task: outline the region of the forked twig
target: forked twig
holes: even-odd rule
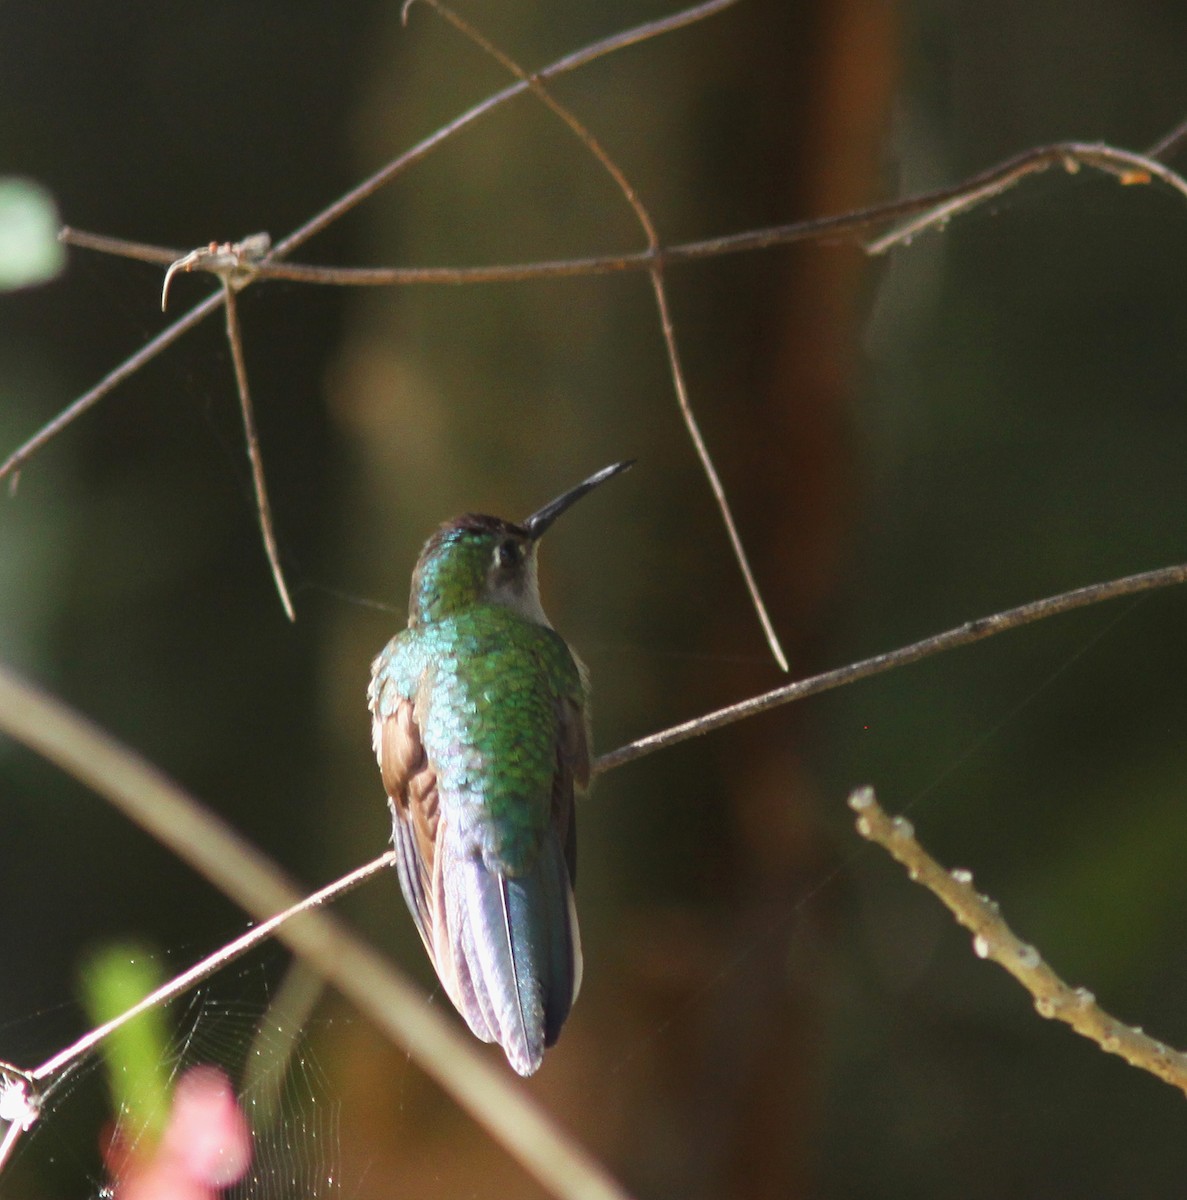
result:
[[[768,613],[735,522],[725,491],[692,408],[681,363],[663,277],[663,268],[659,261],[660,241],[650,214],[625,174],[596,137],[568,108],[555,99],[538,77],[532,76],[470,24],[439,0],[422,0],[476,45],[529,87],[541,102],[563,122],[607,172],[633,211],[648,241],[649,274],[656,303],[670,371],[682,418],[712,492],[753,606],[772,654],[782,671],[788,671],[789,665]],[[416,0],[405,0],[403,15],[405,19]]]
[[[971,872],[961,869],[946,870],[927,853],[916,839],[910,822],[901,817],[890,818],[878,804],[873,789],[868,787],[852,792],[848,803],[857,815],[856,828],[861,836],[881,846],[907,870],[909,877],[936,895],[961,925],[973,932],[973,950],[978,957],[993,960],[1014,976],[1031,995],[1039,1016],[1062,1021],[1108,1053],[1118,1055],[1131,1065],[1148,1072],[1187,1093],[1187,1055],[1114,1018],[1098,1006],[1090,990],[1068,986],[1041,957],[1037,948],[1019,939],[1002,918],[997,903],[975,891]]]
[[[273,248],[270,254],[253,263],[253,275],[260,274],[271,261],[280,259],[327,227],[455,134],[527,90],[527,83],[518,81],[486,99],[388,163],[363,182],[310,219]],[[0,479],[16,476],[24,462],[122,382],[225,302],[226,293],[221,288],[163,331],[37,431],[0,464]],[[605,55],[687,26],[731,7],[738,0],[708,0],[666,18],[651,21],[599,41],[555,61],[537,75],[542,79],[554,78],[588,64]],[[62,230],[62,241],[112,252],[120,241],[67,229]],[[170,266],[184,255],[170,251],[162,261],[159,249],[135,243],[124,243],[135,248],[130,256]],[[261,524],[269,520],[261,511]]]
[[[528,84],[521,80],[495,93],[387,164],[279,243],[273,252],[273,257],[283,257],[375,193],[397,175],[424,157],[442,143],[478,119],[528,90]],[[608,37],[561,58],[537,72],[535,79],[549,80],[571,72],[609,54],[691,25],[732,7],[739,0],[708,0],[664,18],[644,23],[632,29]]]
[[[672,264],[832,237],[850,236],[890,220],[917,215],[918,220],[866,245],[870,253],[880,253],[928,226],[936,225],[1056,164],[1082,163],[1104,170],[1129,183],[1143,182],[1144,172],[1187,195],[1187,181],[1157,160],[1178,151],[1187,139],[1186,120],[1158,140],[1144,156],[1096,143],[1067,142],[1035,147],[950,187],[847,213],[631,254],[467,268],[337,268],[278,262],[277,256],[312,235],[320,216],[286,240],[256,266],[252,277],[328,285],[369,286],[503,282],[657,269]],[[42,428],[0,464],[0,479],[14,475],[33,454],[104,396],[223,303],[221,290],[201,303],[142,348]],[[181,256],[178,251],[66,228],[59,235],[69,244],[168,266]],[[399,158],[352,195],[354,204],[395,174],[396,169],[415,161],[440,139],[435,135]],[[528,88],[522,81],[471,110],[447,129],[455,132],[483,112]],[[583,52],[538,74],[537,79],[547,78],[587,61]],[[691,21],[734,2],[730,0],[681,13]],[[629,41],[589,48],[604,53]]]
[[[264,261],[271,248],[271,237],[265,231],[248,236],[237,242],[218,243],[212,242],[175,257],[169,264],[163,282],[161,298],[161,310],[166,312],[169,289],[173,276],[178,273],[188,273],[199,270],[214,274],[235,291],[241,290],[255,277],[260,263]],[[134,244],[138,252],[132,257],[145,258],[145,252],[154,249],[143,244]],[[68,233],[68,229],[62,229],[63,238]]]
[[[953,205],[952,212],[967,210],[969,194],[983,200],[1056,163],[1066,164],[1084,153],[1086,161],[1107,170],[1114,163],[1112,173],[1137,183],[1143,170],[1183,192],[1184,179],[1156,162],[1178,151],[1187,139],[1187,120],[1179,124],[1156,142],[1143,157],[1102,144],[1071,142],[1035,147],[951,187],[839,215],[808,220],[632,254],[474,268],[334,268],[280,262],[283,257],[474,120],[525,91],[529,85],[521,79],[481,103],[395,159],[278,244],[256,267],[255,277],[320,284],[366,286],[419,283],[454,284],[519,280],[652,269],[677,263],[831,237],[848,236],[880,223],[933,210],[928,225],[943,220],[943,206]],[[221,289],[165,330],[41,428],[0,465],[0,479],[14,475],[31,456],[109,392],[216,309],[224,301]],[[535,80],[551,79],[609,53],[690,24],[730,7],[737,0],[712,0],[670,17],[611,37],[557,61],[536,74]],[[67,228],[60,235],[69,244],[168,266],[180,257],[181,252]],[[868,247],[875,251],[887,248],[876,240]]]
[[[652,22],[589,47],[495,94],[397,159],[282,241],[254,273],[260,278],[290,278],[322,283],[463,282],[646,269],[655,281],[668,264],[817,238],[847,234],[899,217],[922,213],[913,232],[901,229],[868,247],[873,253],[991,197],[1042,169],[1075,161],[1110,171],[1126,183],[1148,182],[1148,176],[1187,192],[1181,177],[1155,161],[1177,150],[1187,136],[1187,121],[1171,131],[1144,156],[1083,142],[1035,148],[954,188],[838,216],[663,249],[650,229],[648,251],[632,255],[489,268],[355,271],[280,263],[276,257],[296,248],[461,128],[532,86],[547,97],[539,83],[608,53],[725,9],[736,0],[713,0],[661,22]],[[530,1106],[460,1040],[454,1045],[433,1023],[418,994],[337,924],[309,914],[279,934],[404,1046],[558,1195],[619,1195],[616,1184]],[[231,836],[215,818],[191,807],[178,829],[170,829],[179,792],[106,736],[26,689],[12,691],[13,680],[0,670],[0,726],[105,793],[151,833],[195,865],[222,890],[259,915],[279,908],[278,896],[302,911],[344,881],[300,902],[261,855],[233,860],[230,878],[217,861],[227,848],[217,837]],[[1087,604],[1186,581],[1187,567],[1178,566],[1080,589],[973,622],[910,646],[778,689],[623,747],[599,759],[595,769],[605,772],[653,751],[785,703]],[[84,394],[0,465],[0,478],[12,474],[53,436],[228,299],[228,336],[235,308],[225,287],[201,302]],[[130,243],[64,230],[64,240],[104,251],[126,250]],[[181,257],[178,252],[137,245],[134,257],[166,265]],[[661,282],[655,288],[667,339],[672,335]],[[0,1146],[0,1163],[17,1136],[11,1123]],[[388,861],[386,855],[345,878],[350,881]],[[193,847],[211,839],[214,829],[213,858]],[[246,935],[256,941],[267,935],[261,925]],[[251,420],[244,377],[245,426]],[[241,339],[236,364],[237,379],[242,369]],[[279,929],[288,913],[271,918]],[[678,392],[682,380],[674,362]]]

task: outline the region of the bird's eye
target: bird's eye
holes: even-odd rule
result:
[[[500,543],[497,548],[495,554],[496,563],[499,568],[510,569],[519,563],[521,555],[521,548],[518,542],[508,539]]]

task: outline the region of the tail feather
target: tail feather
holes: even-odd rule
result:
[[[514,950],[517,964],[528,964],[541,985],[543,1038],[545,1047],[554,1045],[570,1010],[580,984],[581,956],[575,909],[568,873],[561,850],[554,837],[549,836],[532,871],[528,876],[508,880]]]
[[[476,857],[466,864],[468,912],[477,962],[471,960],[470,967],[480,999],[493,1013],[492,1029],[514,1069],[521,1074],[531,1074],[538,1068],[542,1054],[539,984],[532,972],[523,970],[513,951],[513,918],[508,901],[506,879],[500,872],[490,870]]]
[[[537,1071],[545,1048],[555,1043],[580,985],[581,957],[574,904],[563,854],[555,838],[549,835],[529,873],[516,877],[488,868],[479,856],[456,863],[455,886],[446,900],[455,986],[451,997],[478,1037],[500,1042],[512,1067],[523,1076]]]

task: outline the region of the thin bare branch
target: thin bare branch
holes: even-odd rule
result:
[[[131,1011],[93,1032],[30,1073],[0,1065],[28,1083],[56,1073],[137,1012],[178,994],[281,928],[289,919],[344,892],[391,862],[390,852],[304,899],[296,898],[275,867],[143,762],[47,697],[0,669],[0,727],[109,797],[134,820],[198,869],[226,894],[254,913],[285,903],[285,910],[176,978]],[[389,1004],[407,1007],[411,988],[367,949],[337,927],[299,925],[278,935],[398,1040],[468,1109],[543,1179],[570,1178],[568,1152],[576,1153],[579,1173],[588,1163],[572,1145],[542,1166],[522,1148],[521,1112],[510,1115],[511,1132],[488,1113],[502,1098],[486,1094],[490,1079],[478,1080],[476,1098],[462,1081],[472,1065],[454,1060],[455,1053],[470,1047],[438,1042],[441,1030],[425,1029],[416,1017],[392,1017]],[[650,753],[772,708],[1065,612],[1110,600],[1187,582],[1187,563],[1076,589],[982,618],[891,652],[788,685],[624,746],[596,760],[595,771],[600,774]],[[10,1125],[0,1145],[0,1165],[21,1132]],[[327,937],[348,939],[346,958],[336,958]],[[618,1195],[612,1182],[600,1176],[595,1195]],[[1106,1025],[1106,1049],[1114,1049],[1115,1027]],[[1156,1063],[1170,1062],[1164,1049],[1152,1051]],[[1115,1044],[1127,1048],[1133,1043],[1120,1037]],[[532,1112],[527,1123],[542,1119]]]
[[[594,766],[599,774],[682,740],[711,731],[776,706],[828,690],[1049,617],[1108,600],[1187,582],[1187,563],[1093,585],[1053,596],[973,621],[902,648],[788,685],[629,745],[601,757]],[[106,1024],[26,1075],[32,1081],[51,1076],[139,1012],[174,997],[258,944],[292,916],[334,899],[392,862],[390,851],[263,923],[163,986],[135,1008]]]
[[[186,252],[77,229],[70,226],[63,226],[58,233],[58,241],[66,245],[167,267],[182,258]]]
[[[90,1051],[112,1033],[145,1011],[166,1003],[195,986],[271,937],[282,924],[300,913],[322,906],[352,890],[367,879],[395,863],[395,851],[388,851],[277,914],[254,926],[250,930],[159,987],[131,1008],[92,1030],[29,1072],[28,1077],[35,1081],[52,1078],[65,1067]]]
[[[909,877],[936,895],[961,925],[973,932],[973,950],[978,957],[993,960],[1014,976],[1031,995],[1039,1016],[1061,1020],[1108,1053],[1118,1055],[1131,1065],[1148,1072],[1187,1094],[1187,1055],[1114,1018],[1098,1006],[1091,991],[1067,985],[1042,958],[1036,947],[1019,939],[1002,918],[996,903],[975,890],[971,873],[962,869],[945,870],[916,840],[911,823],[902,817],[890,818],[878,804],[873,789],[868,787],[852,792],[848,803],[857,815],[856,828],[861,836],[881,846],[907,870]]]
[[[271,514],[250,393],[238,316],[235,286],[229,274],[223,276],[227,339],[230,345],[242,415],[260,526],[267,557],[283,607],[290,621],[295,621],[295,613],[280,563]]]
[[[1187,141],[1187,118],[1156,141],[1145,153],[1150,158],[1166,161],[1173,157]]]
[[[766,607],[740,536],[722,483],[692,408],[685,376],[682,367],[659,257],[660,243],[657,231],[647,209],[625,174],[594,134],[569,109],[554,98],[538,77],[531,77],[513,60],[439,0],[421,0],[528,86],[541,102],[568,127],[610,176],[635,214],[647,240],[650,260],[649,271],[671,375],[683,421],[712,492],[753,606],[772,654],[783,672],[790,670],[787,659]],[[408,0],[404,9],[405,16],[414,0]]]
[[[395,159],[305,223],[275,246],[265,263],[283,258],[458,132],[527,90],[527,85],[519,81],[484,100]],[[0,465],[0,480],[19,470],[22,464],[90,407],[223,303],[224,294],[221,290],[198,305],[121,364],[94,387],[40,429]],[[607,38],[555,61],[536,75],[548,80],[577,69],[606,55],[697,22],[733,6],[739,0],[708,0],[661,20],[652,21]],[[117,241],[67,228],[61,232],[64,241],[110,252]],[[168,265],[184,252],[169,252],[169,258],[159,259],[154,251],[152,257],[133,253],[135,257]],[[144,244],[124,243],[145,250]]]
[[[1187,198],[1187,181],[1155,158],[1101,144],[1070,142],[1030,151],[995,170],[969,181],[962,193],[945,198],[906,223],[867,244],[867,252],[873,255],[881,254],[894,246],[907,243],[926,228],[943,226],[953,217],[1005,192],[1027,177],[1059,165],[1072,175],[1085,165],[1112,175],[1125,185],[1147,184],[1155,177]]]
[[[327,912],[305,911],[278,927],[277,935],[407,1052],[554,1195],[585,1200],[622,1200],[625,1192],[573,1138],[563,1131],[497,1066],[388,962]],[[0,729],[94,789],[233,900],[261,920],[301,902],[301,896],[275,864],[143,759],[64,705],[0,667]]]
[[[1032,148],[957,184],[852,212],[626,254],[471,267],[332,267],[271,260],[261,263],[254,273],[257,278],[337,286],[458,285],[575,277],[638,271],[803,242],[853,237],[885,222],[926,214],[921,224],[938,224],[1054,166],[1080,162],[1104,170],[1127,183],[1144,183],[1143,170],[1181,193],[1187,185],[1182,176],[1157,163],[1154,150],[1144,156],[1102,144],[1066,142]],[[166,265],[174,261],[180,252],[64,227],[59,237],[71,245]],[[877,254],[916,231],[906,226],[867,246],[867,251]],[[1187,138],[1187,120],[1158,142],[1154,149],[1166,145],[1168,154]]]
[[[596,759],[593,770],[600,774],[664,748],[726,726],[787,703],[799,700],[947,651],[1066,612],[1110,600],[1187,582],[1187,564],[1179,564],[1076,589],[974,620],[912,644],[781,687],[632,742]]]
[[[440,144],[484,115],[526,91],[529,85],[522,79],[489,97],[386,165],[369,178],[307,222],[275,247],[274,257],[283,257],[372,195],[398,174],[424,157]],[[606,55],[693,24],[733,6],[739,0],[709,0],[666,18],[646,23],[602,40],[556,61],[535,74],[536,79],[548,80],[570,72]]]
[[[147,343],[40,429],[0,465],[0,480],[17,472],[29,458],[123,381],[130,377],[218,308],[223,303],[223,295],[221,291],[205,299]]]

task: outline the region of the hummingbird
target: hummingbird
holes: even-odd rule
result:
[[[480,1040],[500,1043],[512,1068],[525,1077],[539,1069],[545,1048],[554,1045],[581,985],[582,955],[573,891],[576,874],[575,798],[586,790],[590,776],[590,718],[586,669],[542,611],[537,575],[537,543],[558,517],[595,488],[633,465],[633,459],[606,467],[517,524],[489,515],[465,514],[440,526],[425,543],[412,576],[408,624],[374,660],[368,693],[373,743],[393,818],[393,838],[400,888],[445,992]]]

